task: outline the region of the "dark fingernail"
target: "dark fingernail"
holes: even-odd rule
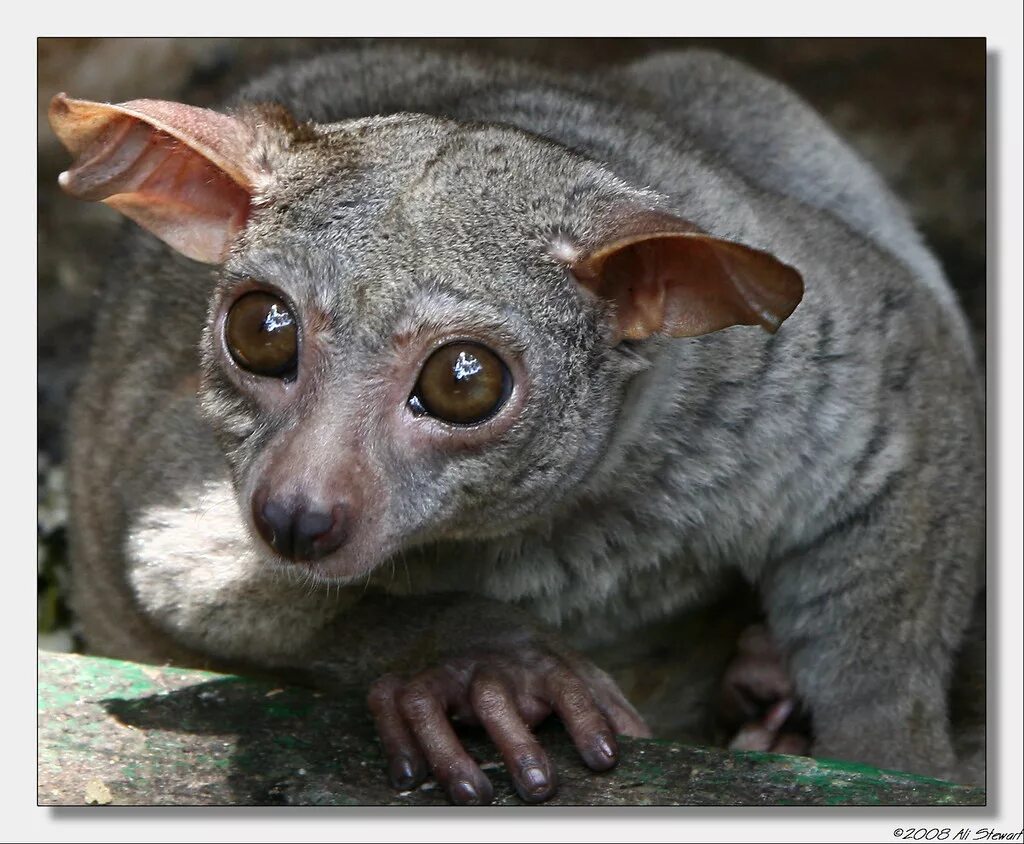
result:
[[[617,764],[617,752],[614,740],[607,736],[599,736],[594,739],[590,749],[583,754],[585,763],[592,769],[598,771],[609,770]]]
[[[542,769],[536,767],[532,767],[522,771],[522,779],[525,785],[530,792],[540,792],[548,787],[549,781],[545,773]]]
[[[596,746],[598,751],[607,757],[611,760],[615,759],[617,753],[617,749],[613,745],[608,737],[602,736],[597,739]]]
[[[521,770],[519,777],[515,781],[516,789],[522,799],[529,803],[537,803],[545,801],[552,797],[556,790],[554,777],[548,775],[542,768],[532,767]]]
[[[452,784],[449,790],[450,799],[454,802],[463,805],[481,805],[482,801],[475,787],[470,783],[466,781],[459,781]]]
[[[392,784],[396,789],[405,790],[412,787],[416,784],[416,772],[410,760],[406,758],[400,758],[391,763],[389,772]]]

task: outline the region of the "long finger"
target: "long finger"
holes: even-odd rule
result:
[[[546,679],[546,686],[551,704],[570,734],[585,763],[593,770],[602,771],[612,768],[618,761],[618,747],[612,730],[583,681],[566,668],[550,672]]]
[[[778,701],[770,708],[762,720],[765,727],[773,732],[778,733],[792,714],[796,707],[796,703],[795,699],[789,698]]]
[[[517,792],[526,802],[542,802],[554,795],[557,785],[554,770],[546,754],[529,729],[517,707],[513,695],[504,681],[496,673],[481,671],[473,679],[469,690],[474,713],[500,752],[511,775]]]
[[[450,688],[451,680],[441,678],[429,673],[413,679],[398,695],[398,709],[423,752],[434,775],[453,803],[464,805],[487,805],[493,800],[493,787],[481,770],[464,749],[451,724],[447,712],[450,701],[456,696],[457,690]]]
[[[415,740],[400,714],[396,698],[404,683],[395,675],[387,675],[372,683],[367,698],[367,703],[375,723],[387,762],[388,776],[392,786],[400,790],[406,790],[421,784],[428,772],[426,761]]]
[[[760,722],[750,722],[739,729],[727,746],[731,750],[768,752],[771,748],[778,735],[773,731],[768,729]]]
[[[780,732],[784,724],[791,714],[795,706],[795,700],[787,699],[773,705],[763,719],[745,724],[736,734],[729,745],[729,749],[768,752],[788,752],[785,750],[776,750],[780,745]],[[781,746],[786,747],[791,745],[788,741]]]
[[[594,690],[594,696],[598,708],[605,717],[616,734],[645,738],[652,737],[652,732],[643,718],[623,694],[611,676],[599,669],[595,669],[595,675],[591,680],[591,686]]]

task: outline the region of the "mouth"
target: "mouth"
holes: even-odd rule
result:
[[[317,586],[330,587],[339,587],[367,581],[387,561],[397,555],[400,549],[389,544],[370,549],[359,548],[362,543],[347,542],[340,548],[328,554],[311,554],[300,556],[285,556],[270,542],[263,535],[254,525],[250,524],[249,529],[252,541],[263,561],[275,570],[292,575],[297,575]]]
[[[276,570],[299,576],[319,586],[331,587],[336,586],[346,586],[360,582],[365,582],[379,567],[379,563],[354,562],[352,559],[338,560],[321,559],[317,560],[299,560],[284,558],[260,540],[261,557],[269,565]]]

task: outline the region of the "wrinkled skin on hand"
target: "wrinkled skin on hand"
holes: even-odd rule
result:
[[[515,631],[504,644],[492,635],[485,644],[467,646],[430,668],[405,678],[390,673],[373,682],[367,699],[387,758],[389,779],[394,787],[403,790],[417,786],[431,772],[455,805],[485,805],[493,800],[493,787],[484,773],[462,746],[451,721],[482,726],[500,752],[520,796],[529,803],[543,802],[555,795],[558,777],[545,751],[530,729],[553,714],[561,719],[586,765],[597,772],[610,769],[619,761],[615,735],[650,736],[650,729],[607,674],[550,638],[530,635],[524,643],[522,631]]]
[[[727,669],[721,685],[721,716],[724,723],[736,731],[729,745],[730,749],[806,755],[811,743],[809,726],[803,713],[784,660],[773,640],[767,627],[759,624],[746,628],[739,638],[737,654]]]

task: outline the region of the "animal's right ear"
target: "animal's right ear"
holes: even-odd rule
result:
[[[117,105],[76,100],[59,93],[51,102],[48,116],[56,134],[77,160],[59,177],[59,184],[68,194],[84,200],[104,201],[186,256],[205,263],[221,263],[248,219],[253,196],[270,175],[254,153],[255,138],[252,129],[239,118],[202,108],[158,100],[137,100]]]

